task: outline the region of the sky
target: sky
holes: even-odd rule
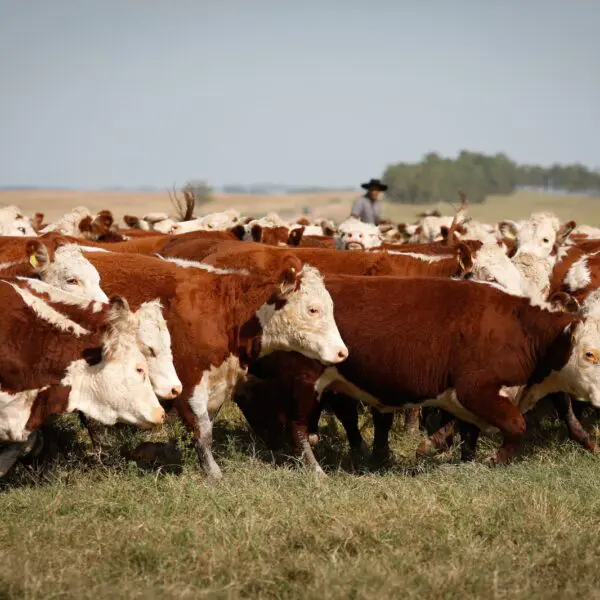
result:
[[[0,0],[0,185],[46,185],[85,188],[144,185],[166,187],[198,178],[213,184],[265,182],[326,186],[351,186],[380,175],[389,163],[418,160],[429,150],[453,156],[461,149],[491,153],[504,152],[517,161],[544,164],[578,162],[600,168],[600,3],[596,0],[301,0]]]

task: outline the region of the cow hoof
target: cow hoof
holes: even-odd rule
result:
[[[392,454],[388,448],[383,449],[372,452],[370,459],[371,464],[377,467],[384,467],[389,464],[393,463],[393,458]]]
[[[223,477],[221,469],[216,465],[206,471],[207,481],[210,483],[215,483],[221,480]]]
[[[328,476],[324,471],[318,464],[313,470],[313,474],[319,479],[328,478]]]
[[[309,444],[313,447],[315,447],[319,441],[319,436],[320,435],[312,433],[314,434],[309,434],[308,438]]]

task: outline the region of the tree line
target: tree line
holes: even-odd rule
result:
[[[549,167],[518,164],[502,153],[491,155],[475,152],[461,151],[456,158],[445,158],[435,153],[429,153],[418,163],[400,163],[389,165],[384,172],[383,180],[390,187],[386,193],[387,198],[394,202],[414,204],[424,204],[442,202],[452,202],[456,200],[458,190],[464,191],[471,202],[482,202],[488,195],[513,193],[517,188],[527,187],[554,191],[575,192],[600,195],[600,171],[589,169],[582,164],[564,165],[556,164]]]

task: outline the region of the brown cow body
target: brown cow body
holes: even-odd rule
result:
[[[110,293],[120,290],[135,307],[150,298],[160,297],[171,335],[174,364],[183,385],[183,392],[174,402],[175,409],[193,433],[199,457],[209,476],[220,477],[220,470],[213,457],[211,449],[212,429],[210,417],[216,415],[224,401],[230,397],[238,383],[244,379],[247,368],[269,349],[265,340],[263,323],[257,315],[266,306],[273,306],[275,313],[285,307],[287,295],[296,293],[303,279],[300,260],[289,256],[278,277],[266,276],[260,277],[237,273],[221,274],[196,268],[183,268],[170,262],[150,257],[95,253],[91,252],[86,255],[101,274],[104,289]],[[285,284],[286,278],[290,278],[291,288],[282,297],[280,287]],[[331,361],[336,362],[346,356],[341,355]]]
[[[314,391],[333,387],[384,411],[408,405],[437,405],[484,429],[491,425],[503,431],[505,442],[498,455],[499,460],[510,458],[525,427],[523,416],[511,401],[499,392],[505,386],[531,385],[539,393],[539,385],[552,370],[560,370],[569,357],[571,339],[565,328],[577,322],[577,316],[553,313],[530,305],[527,300],[505,294],[490,286],[469,282],[417,279],[339,277],[328,276],[325,281],[336,305],[336,317],[340,330],[350,349],[350,358],[335,368],[321,371],[321,375],[315,379],[315,365],[300,357],[294,358],[280,354],[269,358],[272,368],[263,369],[261,374],[279,375],[280,393],[284,396],[292,391],[285,381],[294,382],[294,394],[303,405],[298,411],[301,422],[292,424],[296,431],[306,436],[307,418],[318,399]],[[448,390],[456,390],[457,404],[449,400]],[[557,391],[549,387],[543,392]],[[306,363],[304,370],[298,363]]]

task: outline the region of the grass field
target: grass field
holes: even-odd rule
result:
[[[68,191],[21,190],[17,191],[0,191],[0,206],[16,204],[28,215],[38,211],[44,212],[51,221],[76,206],[84,205],[94,211],[110,209],[120,221],[125,214],[143,215],[148,212],[158,211],[170,213],[172,209],[167,193],[153,192]],[[217,194],[213,201],[197,212],[202,213],[235,208],[244,214],[259,215],[272,211],[278,212],[283,218],[293,218],[301,215],[305,208],[311,215],[332,218],[338,222],[349,216],[352,202],[360,194],[352,192],[253,196]],[[508,218],[515,219],[525,218],[533,211],[552,211],[563,220],[573,219],[581,223],[600,225],[600,198],[585,196],[561,196],[524,192],[520,192],[510,196],[491,196],[483,204],[472,204],[469,208],[469,213],[473,218],[485,221],[495,221]],[[413,222],[418,213],[426,209],[439,208],[443,214],[453,214],[452,208],[447,205],[412,206],[386,203],[383,209],[383,216],[398,222]]]
[[[250,436],[237,410],[231,408],[216,423],[217,458],[224,469],[224,481],[212,486],[206,483],[184,443],[182,470],[169,473],[142,469],[111,454],[102,467],[89,459],[83,447],[47,470],[19,466],[0,491],[0,598],[395,598],[597,598],[600,594],[599,548],[596,535],[600,526],[600,461],[566,441],[564,432],[555,420],[544,419],[545,430],[529,441],[518,460],[510,466],[490,468],[484,464],[496,442],[484,439],[476,464],[460,465],[455,453],[417,465],[413,452],[418,440],[393,432],[394,464],[384,471],[351,471],[343,438],[336,429],[325,425],[319,457],[331,476],[323,481],[303,471],[292,459],[280,458],[277,463]],[[133,442],[123,431],[112,431],[107,439],[113,450]],[[67,419],[67,431],[74,430],[74,419]],[[181,429],[171,424],[171,435]]]

